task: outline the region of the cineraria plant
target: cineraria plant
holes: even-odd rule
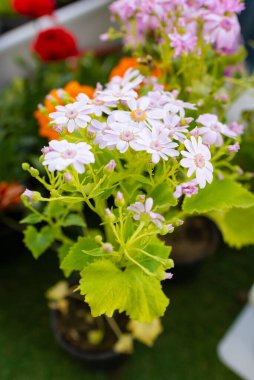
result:
[[[231,162],[239,147],[241,129],[224,124],[212,113],[201,114],[197,106],[183,101],[157,83],[141,75],[138,70],[128,69],[123,78],[116,76],[104,88],[98,85],[93,99],[82,93],[67,104],[56,107],[56,111],[50,114],[51,126],[58,132],[58,140],[52,140],[42,150],[40,161],[45,172],[32,167],[27,163],[22,166],[45,187],[45,193],[41,194],[27,189],[22,196],[24,203],[31,212],[23,222],[30,224],[25,231],[25,243],[37,259],[53,242],[58,242],[60,265],[66,276],[77,270],[80,275],[79,291],[89,305],[93,316],[105,315],[111,317],[115,311],[124,312],[133,320],[147,323],[163,315],[169,302],[161,287],[161,281],[171,277],[170,270],[174,265],[170,257],[171,248],[162,241],[161,236],[171,233],[190,214],[218,215],[222,220],[223,210],[232,211],[231,220],[236,224],[242,214],[237,210],[251,210],[254,206],[254,196],[238,182],[246,179],[246,174],[241,177],[238,170]],[[245,244],[249,237],[245,233],[235,237],[238,245]],[[92,230],[90,220],[94,213],[98,219],[98,229]],[[84,212],[84,207],[91,210],[92,214]]]

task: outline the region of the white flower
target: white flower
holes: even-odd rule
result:
[[[110,130],[110,128],[107,124],[106,122],[101,122],[95,119],[93,119],[91,123],[88,127],[88,131],[91,135],[95,135],[94,144],[99,145],[100,149],[104,149],[107,145],[109,149],[113,149],[114,148],[114,144],[111,146],[108,145],[107,141],[104,141],[104,136],[106,131]]]
[[[118,122],[127,124],[134,123],[138,126],[144,126],[146,121],[153,125],[154,120],[162,119],[164,115],[164,109],[149,109],[150,101],[149,97],[142,97],[137,100],[133,99],[133,98],[127,101],[127,105],[130,111],[123,111],[119,110],[113,111],[111,115],[113,120]]]
[[[96,97],[92,99],[91,99],[85,94],[79,94],[76,99],[80,104],[81,106],[85,104],[87,106],[89,106],[89,114],[93,114],[98,117],[101,117],[103,113],[104,113],[108,115],[111,113],[110,107],[115,107],[117,103],[118,102],[105,102],[101,100],[100,100]]]
[[[57,111],[49,114],[49,118],[53,119],[51,123],[61,128],[66,127],[69,132],[71,133],[79,128],[86,128],[87,124],[92,118],[86,114],[89,112],[87,107],[77,102],[74,103],[70,103],[65,106],[57,106],[56,109]]]
[[[165,220],[164,217],[160,214],[151,211],[153,206],[153,199],[151,198],[147,198],[145,202],[145,203],[140,202],[136,202],[128,207],[126,208],[129,210],[134,212],[133,216],[134,220],[139,220],[143,217],[147,217],[148,216],[151,222],[155,224],[160,230],[163,226],[162,222],[166,221]]]
[[[71,143],[65,140],[59,141],[53,140],[48,144],[52,150],[45,154],[43,165],[48,166],[49,171],[56,171],[54,170],[62,171],[70,165],[72,165],[78,173],[83,173],[85,170],[84,165],[86,164],[95,163],[94,153],[90,152],[91,146],[84,142],[81,142],[77,144]]]
[[[115,147],[121,153],[125,153],[129,147],[135,149],[135,142],[142,131],[136,126],[132,123],[127,125],[120,123],[115,122],[110,124],[110,128],[105,128],[103,133],[100,137],[100,146],[106,146],[110,148]]]
[[[217,116],[212,114],[203,114],[198,117],[197,122],[203,125],[203,127],[199,128],[199,134],[202,135],[202,139],[204,143],[210,145],[214,145],[218,147],[222,145],[223,143],[223,139],[222,134],[226,136],[234,138],[235,136],[236,138],[236,133],[228,128],[227,125],[225,125],[219,122]]]
[[[163,160],[168,160],[168,156],[171,157],[179,156],[179,152],[173,148],[178,147],[178,143],[172,142],[168,135],[168,130],[166,129],[161,130],[157,127],[153,127],[151,131],[147,128],[143,129],[134,144],[133,149],[139,151],[143,150],[152,155],[152,163],[158,163],[162,157]]]
[[[188,126],[184,125],[185,126],[181,126],[180,123],[182,119],[177,115],[168,113],[166,113],[163,120],[164,124],[164,127],[166,127],[168,131],[168,136],[175,140],[182,142],[186,139],[186,138],[185,134],[188,133]]]
[[[168,104],[168,97],[163,90],[156,90],[148,92],[148,95],[147,95],[150,100],[150,107],[153,107],[158,108],[163,107],[167,102]]]
[[[173,93],[167,92],[166,93],[168,96],[168,100],[167,104],[164,105],[165,110],[175,114],[179,113],[180,116],[183,117],[185,116],[185,109],[195,110],[196,109],[195,105],[181,100],[176,98]]]
[[[112,79],[107,85],[105,90],[96,92],[98,100],[106,102],[123,101],[127,101],[138,96],[137,92],[135,91],[143,80],[143,76],[141,76],[138,70],[128,69],[123,78],[117,76]]]
[[[191,177],[195,171],[196,174],[196,181],[200,188],[204,188],[206,186],[206,182],[211,183],[213,178],[213,167],[210,161],[211,157],[211,153],[207,146],[202,143],[202,138],[199,136],[197,141],[192,135],[191,140],[185,140],[184,144],[187,150],[188,151],[181,151],[181,154],[186,157],[180,161],[180,165],[185,168],[188,168],[187,176]]]

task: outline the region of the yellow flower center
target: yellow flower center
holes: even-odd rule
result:
[[[131,118],[134,120],[138,122],[144,121],[145,120],[147,116],[145,112],[141,109],[136,109],[131,112]]]

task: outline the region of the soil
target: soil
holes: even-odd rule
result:
[[[171,234],[161,237],[167,244],[172,246],[172,251],[171,256],[174,260],[176,264],[182,264],[191,263],[195,261],[199,261],[215,252],[217,248],[220,239],[218,230],[217,230],[215,225],[208,219],[204,217],[196,216],[198,217],[191,217],[186,220],[183,225],[179,227]]]
[[[56,310],[56,322],[55,326],[62,339],[68,344],[83,352],[92,353],[105,352],[112,351],[113,346],[117,342],[117,338],[104,316],[93,318],[90,313],[88,305],[82,300],[71,297],[67,297],[66,300],[68,304],[67,312]],[[102,342],[98,345],[94,345],[90,343],[87,337],[89,333],[89,332],[96,330],[104,330],[104,336]],[[126,332],[126,327],[128,320],[126,316],[122,314],[116,314],[114,317],[122,332]]]

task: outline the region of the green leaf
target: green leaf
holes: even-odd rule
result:
[[[39,232],[35,227],[31,226],[28,226],[24,232],[24,242],[28,249],[32,252],[33,256],[37,259],[42,253],[46,251],[46,249],[50,247],[54,240],[54,231],[51,227],[47,226],[43,227]]]
[[[173,195],[173,193],[172,188],[168,182],[163,182],[155,187],[149,195],[150,196],[154,199],[154,204],[160,206],[173,206],[177,205],[178,201],[177,200]]]
[[[29,215],[20,221],[21,224],[35,224],[40,223],[43,219],[42,217],[36,214],[31,214]]]
[[[168,305],[169,301],[162,291],[160,281],[153,277],[147,275],[141,270],[134,266],[130,266],[123,270],[119,268],[111,261],[104,259],[95,261],[89,265],[81,272],[80,289],[91,309],[92,315],[95,317],[105,314],[111,318],[115,310],[121,312],[125,311],[130,318],[142,322],[150,322],[156,318],[163,315]]]
[[[62,262],[69,252],[69,251],[72,246],[69,244],[62,244],[60,248],[59,248],[57,252],[60,263],[61,264]]]
[[[62,226],[65,227],[72,226],[76,226],[85,227],[86,225],[84,221],[81,216],[80,216],[76,214],[69,214],[65,220],[63,221]]]
[[[254,207],[243,209],[233,208],[223,213],[212,213],[211,215],[212,219],[216,222],[223,236],[225,242],[232,247],[239,248],[249,245],[254,245]]]
[[[101,248],[97,244],[92,238],[84,237],[79,237],[77,242],[70,248],[69,252],[66,256],[62,262],[60,267],[64,272],[67,276],[75,270],[79,271],[83,270],[85,266],[94,261],[93,255],[89,255],[89,253],[97,251],[100,253],[102,252]],[[84,253],[87,252],[88,254]]]
[[[49,202],[49,203],[45,209],[45,215],[49,216],[51,218],[57,218],[61,217],[64,213],[66,209],[66,206],[60,201],[55,201],[53,202]]]
[[[168,263],[167,267],[163,268],[162,264],[160,262],[156,261],[156,258],[160,258],[166,260],[169,258],[172,248],[172,247],[165,245],[164,242],[163,242],[158,239],[157,238],[154,242],[150,242],[149,244],[144,247],[139,247],[144,251],[153,256],[154,256],[155,259],[152,258],[145,255],[141,253],[140,257],[135,259],[138,261],[149,270],[149,271],[155,273],[161,266],[161,269],[170,269],[173,265],[173,261],[168,259]]]
[[[211,185],[208,185],[203,189],[198,192],[198,194],[194,195],[190,198],[185,197],[183,204],[183,210],[187,213],[191,214],[196,213],[207,213],[214,210],[218,211],[232,208],[233,207],[242,208],[246,208],[250,207],[254,205],[254,195],[252,194],[242,186],[238,183],[231,179],[226,179],[222,181],[214,180]]]

